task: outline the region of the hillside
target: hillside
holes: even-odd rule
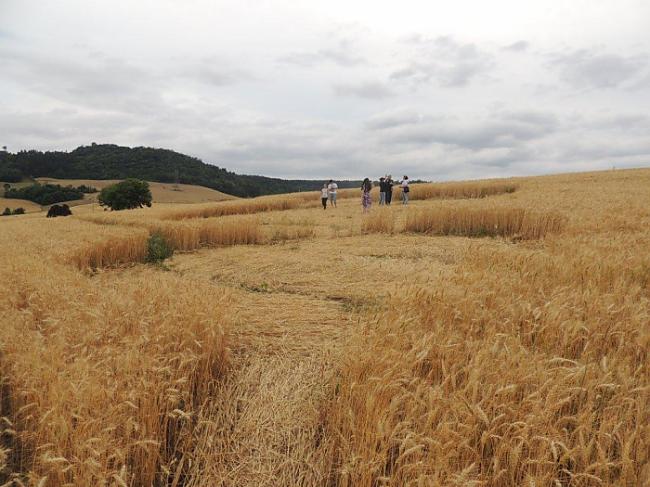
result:
[[[177,184],[168,184],[156,182],[149,182],[150,187],[154,203],[199,203],[218,202],[236,198],[216,190],[196,185]],[[84,185],[94,187],[100,190],[107,186],[118,182],[118,180],[100,180],[78,179],[70,180],[66,179],[44,178],[36,178],[41,183],[46,183],[77,186]],[[85,194],[83,202],[96,202],[99,193]]]
[[[320,189],[323,185],[323,180],[288,180],[252,175],[240,175],[217,166],[205,163],[199,159],[170,150],[144,147],[131,148],[109,144],[93,144],[89,146],[81,146],[70,152],[57,151],[43,152],[33,150],[14,153],[0,153],[0,181],[16,182],[26,178],[46,177],[51,178],[70,179],[116,180],[130,177],[162,183],[179,183],[202,186],[235,196],[248,197],[269,194],[277,194]],[[340,187],[356,187],[361,183],[357,181],[340,181]]]
[[[6,208],[11,208],[9,209],[14,210],[17,208],[23,208],[27,213],[34,212],[42,210],[41,209],[40,205],[30,201],[21,199],[11,199],[0,197],[0,213]]]

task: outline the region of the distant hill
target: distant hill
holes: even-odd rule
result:
[[[288,180],[252,175],[240,175],[219,167],[205,163],[199,159],[170,150],[144,147],[131,148],[109,144],[93,144],[89,146],[81,146],[71,152],[55,151],[42,152],[33,150],[14,153],[0,152],[0,181],[16,182],[26,178],[46,177],[64,179],[113,180],[131,177],[151,181],[166,183],[179,183],[204,186],[232,195],[246,197],[302,191],[316,190],[322,188],[323,180]],[[361,181],[337,181],[340,187],[358,187]]]
[[[216,202],[235,199],[233,196],[220,192],[216,190],[196,185],[175,184],[155,182],[149,182],[150,188],[154,203],[197,203]],[[37,181],[42,184],[49,184],[70,185],[75,186],[84,185],[96,188],[100,190],[107,186],[117,183],[120,180],[78,180],[46,178],[38,178]],[[93,193],[84,195],[83,203],[92,203],[97,202],[97,197],[99,193]]]

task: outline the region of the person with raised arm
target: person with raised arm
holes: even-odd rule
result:
[[[402,195],[402,201],[403,205],[408,205],[410,188],[409,190],[409,180],[407,175],[404,175],[401,183]]]

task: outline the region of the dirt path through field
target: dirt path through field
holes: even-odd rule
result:
[[[319,454],[319,439],[320,409],[338,355],[345,343],[352,319],[351,314],[341,302],[288,293],[272,293],[236,290],[232,311],[238,315],[232,338],[232,369],[227,380],[216,393],[209,417],[219,427],[207,431],[196,447],[198,451],[210,451],[209,458],[202,458],[201,479],[196,485],[261,486],[296,485],[314,486],[324,483],[324,457]]]
[[[359,321],[379,308],[384,297],[407,282],[425,283],[438,272],[444,273],[455,259],[455,252],[442,242],[437,246],[402,237],[383,239],[370,236],[351,239],[318,240],[275,246],[210,249],[174,257],[171,265],[174,271],[192,279],[204,279],[233,292],[232,309],[237,321],[231,332],[232,369],[216,394],[216,399],[208,416],[216,427],[207,429],[195,447],[194,458],[202,451],[211,453],[200,461],[201,481],[193,485],[277,486],[290,485],[326,485],[327,457],[320,442],[321,413],[332,375],[341,365],[340,359],[349,337],[357,327]],[[426,257],[428,265],[424,270],[419,262]]]

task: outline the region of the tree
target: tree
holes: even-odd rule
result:
[[[135,179],[127,179],[105,188],[100,192],[98,199],[99,203],[103,206],[109,207],[113,210],[118,210],[140,208],[144,206],[151,207],[152,197],[149,185],[146,181]]]

